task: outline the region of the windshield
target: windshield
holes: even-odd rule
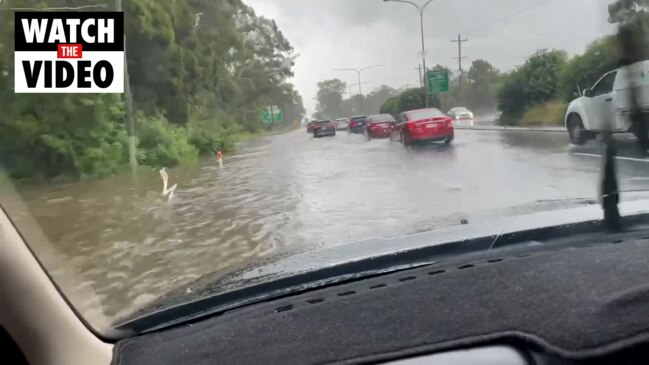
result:
[[[598,201],[603,131],[615,131],[620,191],[649,189],[649,161],[637,145],[645,134],[631,123],[631,85],[637,85],[640,106],[649,108],[647,85],[624,81],[647,73],[636,70],[613,72],[619,67],[618,26],[649,20],[646,1],[599,0],[540,1],[536,0],[412,0],[413,5],[394,0],[163,0],[91,0],[0,0],[0,205],[55,283],[87,323],[103,332],[136,312],[146,314],[201,293],[212,296],[225,291],[218,280],[226,280],[230,288],[278,278],[263,271],[265,265],[313,251],[311,269],[319,267],[317,252],[351,246],[368,238],[415,241],[421,231],[434,234],[471,225],[573,207],[578,196]],[[105,12],[118,10],[123,6],[123,29],[118,16],[109,28],[71,28],[76,23],[38,23],[35,14]],[[448,110],[474,114],[443,123],[408,123],[443,115]],[[399,121],[383,128],[369,128],[365,123],[370,115],[375,122]],[[300,270],[279,265],[287,277]],[[313,126],[339,120],[329,128]]]

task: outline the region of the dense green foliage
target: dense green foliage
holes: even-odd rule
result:
[[[580,92],[593,86],[605,73],[619,67],[617,36],[608,36],[597,40],[589,45],[583,54],[577,55],[570,59],[566,59],[564,51],[540,51],[528,59],[525,64],[517,68],[505,77],[503,86],[499,93],[499,108],[502,113],[501,124],[516,125],[520,123],[537,123],[542,110],[548,111],[548,117],[544,124],[558,124],[556,112],[561,109],[559,105],[563,105],[580,96]]]
[[[421,109],[426,107],[426,96],[424,88],[417,88],[415,89],[410,89],[403,92],[396,96],[389,99],[381,106],[380,113],[385,114],[390,114],[396,117],[401,113],[405,111],[412,110]],[[432,107],[440,108],[440,99],[436,95],[429,98],[429,105]]]
[[[565,115],[569,104],[559,101],[553,100],[542,104],[535,105],[527,109],[520,121],[520,124],[525,126],[548,125],[563,126],[565,122]]]
[[[398,94],[396,90],[383,84],[366,95],[357,94],[352,95],[348,98],[343,97],[349,86],[357,86],[347,84],[338,79],[332,79],[323,81],[318,83],[317,103],[316,108],[317,110],[313,117],[317,119],[331,119],[361,115],[372,115],[377,114],[385,101]]]
[[[567,60],[566,52],[554,50],[550,51],[546,50],[540,50],[533,55],[521,66],[516,69],[506,78],[503,86],[498,95],[499,108],[502,112],[502,116],[501,121],[505,123],[518,120],[529,107],[547,102],[555,97],[560,83],[560,79],[561,71]]]
[[[178,0],[172,1],[130,0],[124,2],[127,57],[135,116],[139,163],[151,166],[168,166],[194,161],[201,155],[234,148],[233,135],[242,132],[252,133],[270,128],[261,122],[261,110],[271,104],[283,108],[285,124],[291,124],[305,114],[300,95],[286,80],[293,75],[293,49],[273,20],[258,16],[240,0]],[[30,177],[49,178],[61,175],[81,176],[111,174],[128,162],[128,142],[123,95],[13,94],[14,71],[13,66],[14,17],[11,8],[22,7],[46,8],[79,5],[75,0],[9,0],[0,3],[0,134],[0,163],[13,177]],[[105,4],[109,10],[115,9],[116,1],[92,0],[83,4]]]
[[[317,111],[315,118],[319,119],[330,118],[339,118],[343,116],[343,95],[345,91],[346,85],[345,83],[338,79],[333,79],[331,80],[325,80],[317,84],[318,88],[317,96],[316,97],[317,103],[316,107]]]
[[[603,74],[616,68],[618,63],[617,58],[617,45],[615,36],[609,36],[600,39],[590,44],[584,53],[573,58],[566,64],[561,73],[558,96],[564,100],[569,101],[579,96],[578,90],[592,87],[599,79]]]
[[[614,23],[624,23],[634,19],[634,17],[646,15],[649,8],[649,0],[616,0],[608,6],[609,18],[609,22]]]

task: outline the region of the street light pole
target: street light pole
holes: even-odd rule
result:
[[[335,69],[332,71],[353,71],[357,73],[358,79],[359,94],[362,96],[362,90],[361,73],[366,70],[379,67],[381,67],[384,65],[376,65],[372,66],[369,66],[358,69],[353,68],[341,69]],[[363,109],[363,100],[361,97],[360,101],[361,105],[360,104],[359,109]]]
[[[361,79],[361,73],[359,69],[358,76],[359,93],[362,97],[362,88],[361,84],[362,86]]]
[[[425,72],[425,90],[426,108],[430,107],[429,106],[429,97],[427,88],[428,86],[428,81],[427,70],[425,52],[424,28],[423,23],[423,9],[419,10],[420,16],[421,36],[422,52],[423,64],[423,68]]]
[[[357,73],[358,79],[359,94],[363,95],[362,94],[362,90],[361,73],[366,70],[379,67],[383,67],[383,65],[375,65],[373,66],[369,66],[358,69],[353,68],[337,69],[332,70],[335,71],[352,71]]]
[[[422,57],[424,72],[424,83],[425,89],[426,107],[429,107],[428,82],[426,62],[425,43],[424,28],[423,15],[426,8],[433,0],[428,0],[422,7],[413,2],[405,0],[383,0],[383,2],[398,2],[410,4],[414,6],[418,10],[420,17],[421,39],[422,53]]]

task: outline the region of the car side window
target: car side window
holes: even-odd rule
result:
[[[607,94],[612,92],[617,72],[611,72],[599,81],[593,88],[593,96],[597,96]]]

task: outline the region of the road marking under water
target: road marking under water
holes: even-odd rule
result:
[[[626,157],[616,156],[615,158],[619,160],[621,160],[639,162],[649,163],[649,159],[634,158],[630,157]],[[573,153],[571,154],[581,156],[592,157],[601,158],[602,156],[597,154],[583,153]]]

